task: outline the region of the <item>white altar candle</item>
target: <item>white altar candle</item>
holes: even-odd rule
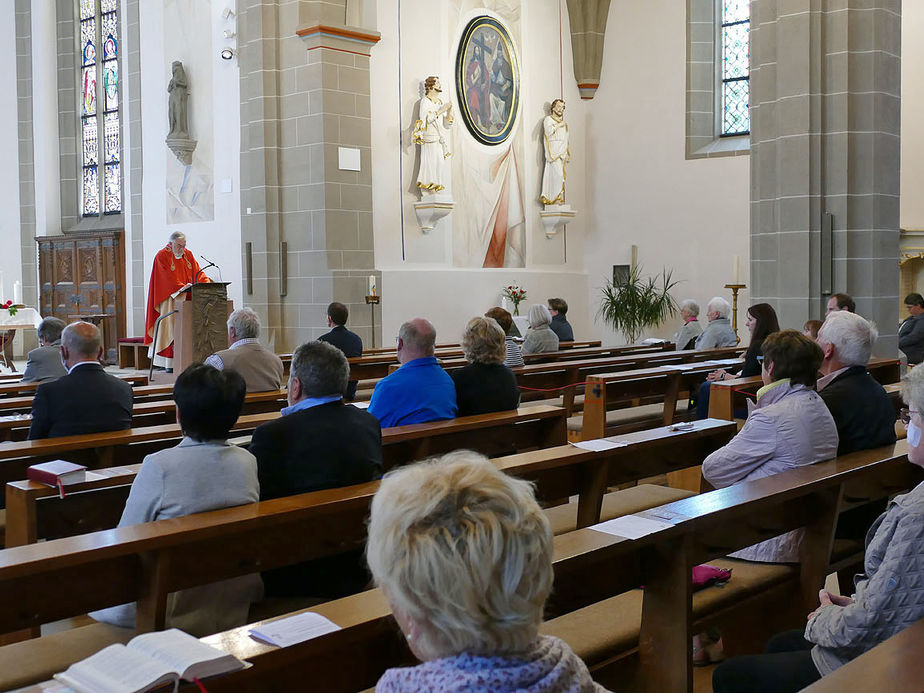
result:
[[[22,289],[20,281],[14,281],[13,290],[13,303],[17,305],[22,304]]]
[[[0,302],[5,302],[6,298],[5,299],[5,294],[3,277],[3,273],[4,272],[0,271]]]
[[[375,297],[377,288],[376,283],[376,279],[375,275],[369,275],[368,279],[369,295]]]
[[[733,256],[732,281],[733,284],[739,284],[739,261],[740,259],[738,255]]]

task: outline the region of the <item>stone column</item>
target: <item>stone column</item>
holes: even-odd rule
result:
[[[373,31],[345,26],[345,0],[326,2],[308,0],[280,5],[259,0],[247,0],[239,19],[242,84],[242,169],[243,241],[253,243],[253,294],[245,293],[245,301],[262,314],[269,328],[277,334],[276,350],[286,350],[326,332],[326,304],[337,299],[350,308],[349,327],[372,345],[370,311],[364,302],[368,275],[375,273],[373,256],[369,52],[380,37]],[[340,170],[340,149],[359,150],[360,171]]]
[[[823,317],[828,296],[823,285],[823,232],[826,214],[832,215],[831,292],[847,292],[856,299],[858,312],[877,323],[882,333],[878,353],[894,355],[897,344],[898,303],[900,100],[900,0],[751,0],[751,302],[768,301],[777,308],[782,326],[799,327],[805,319]]]

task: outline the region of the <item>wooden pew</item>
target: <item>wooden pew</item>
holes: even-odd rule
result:
[[[19,380],[14,382],[4,382],[0,383],[0,397],[5,397],[26,395],[33,394],[41,383],[29,382],[31,383],[24,383]],[[146,375],[125,375],[119,374],[115,376],[129,383],[135,387],[149,384]]]
[[[924,635],[924,619],[898,633],[805,689],[803,693],[841,693],[845,691],[872,691],[886,688],[892,693],[920,693],[924,688]]]
[[[779,566],[759,566],[775,576],[766,587],[742,598],[746,619],[760,621],[755,604],[762,598],[779,612],[787,605],[777,601],[781,595],[798,595],[793,610],[798,621],[817,604],[817,593],[826,571],[823,549],[831,543],[838,502],[853,493],[884,493],[920,482],[920,470],[906,463],[902,444],[891,450],[864,451],[839,460],[803,468],[669,504],[642,515],[669,521],[670,527],[636,540],[625,540],[586,528],[555,539],[553,608],[566,613],[545,623],[541,631],[564,638],[587,662],[595,679],[607,686],[644,691],[692,691],[691,633],[728,612],[731,605],[724,595],[734,588],[735,576],[725,589],[710,588],[691,595],[690,566],[719,556],[800,524],[808,527],[803,563],[796,569]],[[208,689],[214,693],[285,690],[296,687],[304,671],[323,671],[330,690],[359,690],[372,686],[385,668],[415,663],[395,633],[395,626],[382,595],[374,590],[309,609],[329,617],[345,630],[281,650],[258,642],[246,635],[253,624],[202,639],[207,643],[248,660],[253,668],[212,680]],[[624,658],[634,654],[639,658],[632,682],[626,683]],[[600,634],[601,624],[610,624],[614,635]],[[605,642],[594,649],[587,643],[597,638]],[[644,583],[644,591],[630,588]],[[881,673],[877,681],[889,680]]]
[[[527,363],[564,360],[593,359],[621,356],[627,356],[665,353],[668,345],[661,344],[657,345],[636,345],[613,347],[577,347],[539,354],[525,354],[524,359]],[[350,358],[350,380],[366,380],[383,378],[399,366],[395,353]],[[447,369],[464,366],[468,363],[463,357],[461,349],[450,349],[442,351],[437,351],[435,355]]]
[[[607,433],[607,412],[611,409],[627,405],[647,397],[655,397],[663,401],[662,422],[665,426],[674,422],[676,407],[679,396],[698,386],[717,365],[709,360],[702,364],[693,362],[684,364],[682,370],[676,364],[588,376],[585,397],[581,440],[590,440],[602,437]]]
[[[386,467],[463,447],[474,448],[490,457],[538,447],[563,444],[566,440],[566,413],[561,407],[545,406],[532,406],[504,412],[383,429],[383,457]],[[9,442],[0,447],[0,484],[25,479],[27,467],[39,461],[63,457],[86,464],[93,469],[113,467],[114,463],[127,464],[140,463],[146,454],[174,445],[182,438],[180,427],[175,423],[110,432],[28,441]],[[257,426],[282,416],[278,410],[265,413],[242,415],[232,429],[236,434],[250,434]]]
[[[175,402],[171,399],[162,399],[158,400],[146,400],[133,404],[132,428],[154,425],[168,424],[175,422]],[[287,390],[275,390],[265,392],[247,393],[242,409],[242,414],[252,414],[278,411],[287,404]],[[31,422],[31,415],[26,414],[0,416],[0,441],[7,440],[21,441],[26,440]]]
[[[600,518],[603,495],[607,488],[680,469],[700,462],[711,452],[725,444],[734,435],[736,428],[731,422],[704,420],[691,431],[674,431],[667,427],[618,437],[628,445],[602,453],[594,453],[569,445],[561,445],[496,458],[495,462],[501,470],[536,482],[539,498],[553,499],[565,495],[578,495],[577,526],[588,526]],[[44,539],[67,537],[113,527],[118,523],[129,489],[141,464],[97,470],[99,477],[68,487],[65,498],[59,498],[57,490],[46,485],[25,480],[6,484],[6,547],[25,545]]]
[[[583,341],[578,340],[570,342],[560,342],[560,349],[595,347],[601,346],[601,340],[595,340]],[[395,353],[395,347],[386,347],[384,348],[372,348],[363,350],[363,355],[373,355],[387,353]],[[436,350],[461,349],[461,343],[445,343],[434,346]],[[626,348],[634,346],[628,344]],[[643,345],[634,345],[637,346],[645,346]]]
[[[746,378],[737,378],[713,382],[710,387],[709,418],[733,419],[736,405],[740,408],[744,406],[744,393],[756,393],[763,384],[760,375]],[[868,372],[881,384],[886,385],[900,382],[900,364],[898,359],[890,358],[872,358],[867,367]]]

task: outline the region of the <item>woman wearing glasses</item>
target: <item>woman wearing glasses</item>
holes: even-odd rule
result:
[[[906,494],[895,496],[867,534],[864,573],[855,576],[855,594],[844,598],[821,589],[819,607],[809,615],[805,631],[790,631],[771,638],[763,655],[734,658],[720,665],[713,674],[713,690],[717,693],[767,691],[782,693],[800,690],[924,617],[924,482]],[[903,382],[902,395],[908,406],[900,417],[907,428],[908,461],[924,468],[924,369],[922,364],[911,370]]]

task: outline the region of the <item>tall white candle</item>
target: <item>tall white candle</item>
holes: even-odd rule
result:
[[[376,294],[377,288],[376,279],[375,275],[369,275],[368,280],[368,285],[369,295],[372,296],[378,295]]]
[[[5,297],[5,293],[3,277],[3,273],[4,272],[0,271],[0,302],[5,302],[6,298]]]
[[[734,255],[733,260],[732,283],[735,284],[739,284],[739,280],[740,276],[739,271],[739,265],[740,259],[738,255]]]
[[[17,305],[22,304],[22,289],[20,281],[14,281],[13,290],[13,303]]]

